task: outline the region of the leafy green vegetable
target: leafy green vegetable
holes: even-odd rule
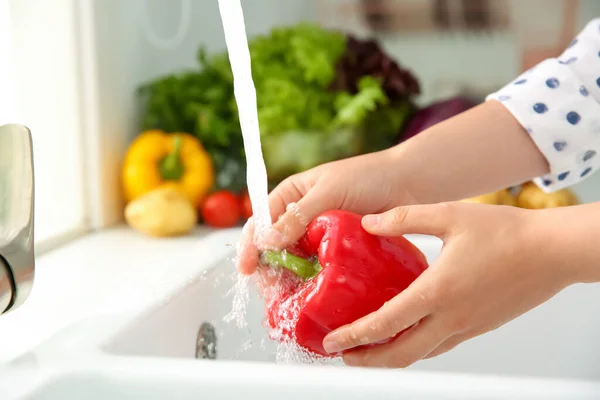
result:
[[[360,77],[357,93],[341,90],[330,90],[337,73],[336,64],[347,50],[347,36],[342,33],[330,31],[313,24],[304,23],[293,26],[273,29],[269,34],[256,37],[249,42],[253,78],[257,95],[258,116],[265,159],[270,180],[275,181],[320,163],[392,145],[407,114],[407,102],[390,104],[379,80],[371,76]],[[221,187],[236,188],[245,182],[245,166],[243,146],[232,73],[226,51],[209,57],[201,47],[198,53],[199,68],[159,78],[139,89],[144,101],[142,129],[161,129],[169,132],[183,131],[195,134],[213,157],[218,171],[217,184]],[[372,134],[365,126],[370,120],[378,131]]]
[[[360,78],[359,85],[359,92],[353,96],[346,92],[342,92],[337,96],[335,104],[338,111],[335,122],[337,125],[346,126],[359,126],[366,118],[368,113],[374,111],[381,104],[387,104],[388,100],[379,83],[375,78],[368,76]]]

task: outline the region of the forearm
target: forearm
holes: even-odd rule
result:
[[[534,212],[537,247],[544,250],[550,261],[558,263],[557,267],[561,270],[565,271],[570,283],[583,283],[600,282],[600,248],[599,244],[600,232],[600,202],[576,206],[536,211]]]
[[[455,117],[438,124],[391,150],[391,159],[398,171],[398,185],[407,186],[416,203],[431,203],[457,200],[510,187],[544,174],[549,171],[548,163],[526,131],[503,105],[495,101],[489,101]]]

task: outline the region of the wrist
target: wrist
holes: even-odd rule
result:
[[[383,157],[386,170],[391,172],[390,180],[392,183],[394,192],[393,197],[398,200],[396,206],[407,205],[426,204],[430,202],[423,196],[417,199],[419,183],[418,180],[418,174],[414,173],[416,166],[412,164],[410,154],[409,158],[402,144],[393,147],[382,152]]]
[[[508,110],[501,104],[495,101],[489,101],[439,123],[391,149],[389,154],[394,163],[392,167],[396,173],[396,184],[405,186],[413,199],[421,204],[455,201],[499,190],[522,183],[547,172],[548,166],[543,156],[524,129]]]
[[[532,214],[538,249],[545,254],[548,265],[552,265],[556,270],[556,274],[565,278],[567,285],[578,283],[589,283],[600,282],[600,247],[597,239],[600,235],[600,228],[596,222],[600,216],[600,203],[536,211]]]

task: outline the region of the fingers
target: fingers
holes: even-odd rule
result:
[[[273,222],[277,221],[281,215],[285,213],[288,204],[297,202],[307,193],[311,186],[305,184],[305,174],[298,174],[287,178],[278,185],[269,195],[268,201],[272,219]]]
[[[251,217],[246,223],[243,229],[243,232],[237,249],[236,268],[241,274],[250,275],[254,273],[258,265],[259,259],[258,250],[254,243],[254,225]]]
[[[394,341],[384,345],[380,345],[370,349],[361,350],[350,352],[344,355],[344,361],[347,365],[354,366],[374,367],[397,368],[405,368],[420,360],[441,344],[447,337],[446,331],[443,324],[436,318],[426,318],[423,322],[404,333]]]
[[[386,303],[378,310],[350,324],[336,330],[325,337],[323,344],[325,350],[331,354],[356,347],[385,340],[410,327],[433,311],[435,302],[434,293],[428,286],[427,270],[407,289]]]
[[[439,203],[439,204],[398,207],[384,213],[376,215],[368,215],[363,218],[362,223],[365,230],[372,234],[380,236],[398,236],[406,234],[421,234],[442,237],[446,236],[452,228],[452,224],[457,220],[454,217],[454,206],[449,203]]]
[[[236,267],[239,272],[245,275],[251,275],[256,271],[259,261],[259,251],[257,247],[258,242],[262,242],[261,237],[268,233],[263,232],[259,237],[255,237],[255,229],[252,217],[245,224],[241,240],[238,245]],[[269,196],[269,205],[272,221],[277,221],[281,215],[285,212],[287,204],[295,202],[301,199],[304,194],[304,186],[299,183],[303,181],[302,174],[290,177],[281,183]],[[275,232],[274,237],[271,242],[278,245],[277,240],[281,235]]]
[[[329,195],[316,186],[304,196],[297,204],[291,203],[288,206],[286,212],[274,225],[275,230],[282,233],[282,246],[286,246],[295,242],[303,236],[306,230],[307,225],[323,211],[336,207]]]
[[[283,181],[269,196],[269,204],[272,221],[274,222],[273,228],[263,232],[256,232],[252,221],[247,222],[238,250],[237,269],[244,274],[252,274],[256,269],[258,262],[258,249],[282,249],[294,243],[304,235],[308,223],[322,211],[335,205],[323,190],[315,187],[310,175],[305,173],[292,176]]]
[[[440,355],[450,351],[460,344],[467,340],[471,338],[471,336],[463,335],[454,335],[447,339],[436,348],[423,358],[425,359],[429,359]]]
[[[302,227],[300,223],[294,218],[290,218],[287,211],[291,204],[293,206],[304,197],[312,185],[307,181],[306,174],[298,174],[287,178],[276,187],[269,195],[269,206],[272,220],[274,224],[273,228],[265,232],[259,232],[256,238],[257,243],[260,247],[265,248],[279,249],[287,246],[287,236],[295,236],[293,231],[299,231]],[[280,220],[284,220],[293,226],[288,227],[283,223],[276,223]]]
[[[272,229],[262,235],[259,240],[259,246],[278,249],[284,248],[296,242],[305,234],[307,225],[322,212],[329,209],[337,208],[335,197],[319,186],[315,186],[296,202],[291,202],[287,204],[285,212],[277,220],[274,224]]]

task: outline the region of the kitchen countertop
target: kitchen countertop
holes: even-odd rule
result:
[[[82,319],[96,315],[114,313],[130,308],[141,306],[155,297],[157,287],[175,276],[172,269],[177,267],[177,259],[193,251],[197,251],[202,254],[202,240],[215,231],[201,226],[190,235],[174,238],[149,238],[125,226],[120,226],[87,235],[36,259],[36,275],[30,298],[19,308],[0,317],[0,363],[8,362],[30,350],[62,329]],[[219,231],[230,239],[237,232],[241,233],[241,228]],[[223,243],[224,246],[232,246],[236,243]]]

